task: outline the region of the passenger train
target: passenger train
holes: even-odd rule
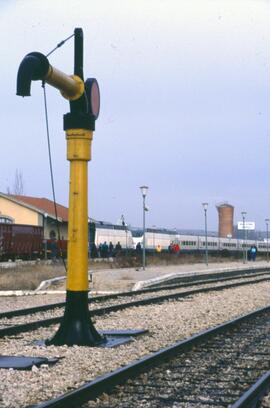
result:
[[[176,233],[178,232],[159,229],[154,229],[148,228],[145,233],[145,240],[146,250],[153,252],[159,247],[164,251],[168,250],[170,244],[175,243],[179,244],[181,252],[196,252],[205,250],[206,246],[206,241],[205,236],[199,235],[184,235]],[[143,244],[143,237],[142,232],[138,233],[131,230],[124,226],[100,223],[102,224],[95,224],[95,231],[92,235],[92,241],[98,246],[106,241],[108,245],[111,241],[114,246],[120,241],[122,248],[135,249],[137,244],[138,243]],[[222,238],[209,236],[207,239],[207,247],[209,252],[217,252],[221,251],[228,252],[233,252],[242,251],[249,248],[253,245],[256,245],[258,252],[267,252],[267,242],[260,240],[247,239],[247,240],[232,238]]]
[[[46,253],[50,254],[51,240],[45,240],[43,228],[35,226],[26,225],[6,224],[0,223],[0,260],[15,259],[32,259],[45,257],[45,247]],[[119,243],[123,250],[127,249],[130,251],[135,249],[138,243],[143,244],[143,239],[142,232],[133,230],[124,225],[117,225],[101,222],[90,222],[89,227],[89,252],[91,252],[91,245],[95,244],[97,247],[105,242],[109,245],[110,241],[114,246]],[[180,248],[180,253],[193,253],[205,251],[206,245],[206,241],[204,236],[196,235],[183,235],[176,232],[163,229],[150,229],[146,229],[145,238],[146,250],[149,252],[154,252],[158,249],[164,251],[168,251],[170,244],[178,244]],[[209,253],[221,252],[236,253],[244,250],[248,250],[252,245],[256,245],[259,253],[268,252],[267,242],[259,240],[246,240],[231,238],[221,238],[208,236],[207,245]],[[55,241],[58,249],[58,256],[61,252],[66,257],[67,249],[67,240]]]

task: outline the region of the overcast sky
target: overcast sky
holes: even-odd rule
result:
[[[239,221],[241,211],[248,211],[247,220],[256,222],[258,228],[265,229],[264,219],[270,216],[269,159],[270,129],[270,2],[261,0],[59,0],[0,0],[1,48],[1,113],[0,192],[13,187],[16,168],[22,172],[26,195],[52,198],[46,139],[43,94],[40,82],[32,83],[31,98],[16,97],[16,76],[21,59],[32,50],[46,54],[59,42],[73,33],[75,27],[82,27],[84,31],[85,57],[85,77],[97,77],[101,92],[101,113],[96,125],[92,153],[93,158],[89,166],[89,215],[94,218],[116,222],[123,213],[128,223],[139,226],[142,221],[142,201],[139,185],[149,185],[147,224],[173,228],[203,228],[204,222],[201,202],[209,202],[208,216],[210,229],[217,230],[217,203],[227,201],[235,206],[235,222]],[[68,102],[54,89],[47,86],[49,116],[57,201],[67,206],[68,200],[68,163],[66,159],[66,143],[62,123],[63,114],[69,111]],[[70,75],[73,69],[73,39],[49,57],[50,63]]]

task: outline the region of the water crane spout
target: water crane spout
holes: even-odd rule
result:
[[[38,52],[33,52],[26,55],[20,64],[17,76],[17,90],[16,94],[20,96],[30,96],[31,84],[32,80],[41,80],[45,77],[48,72],[50,65],[48,59],[42,54]]]
[[[32,80],[42,80],[56,88],[60,91],[63,97],[71,101],[77,101],[84,93],[84,81],[77,75],[73,75],[69,76],[52,66],[50,64],[46,56],[38,52],[33,52],[26,55],[20,64],[17,77],[17,95],[22,96],[30,96],[31,84]]]

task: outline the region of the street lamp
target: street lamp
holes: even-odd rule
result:
[[[205,263],[207,267],[208,265],[208,249],[207,232],[207,215],[208,203],[205,202],[203,203],[202,204],[204,210],[205,222]]]
[[[269,262],[269,250],[268,231],[269,231],[268,228],[269,224],[268,224],[270,220],[269,218],[267,218],[265,219],[266,225],[266,231],[267,247],[267,262]]]
[[[156,227],[156,225],[152,225],[153,231],[153,250],[155,253],[155,230],[154,230]]]
[[[48,213],[44,213],[43,224],[43,231],[44,247],[44,259],[47,260],[48,251],[47,234],[46,236],[47,232],[47,221]]]
[[[124,215],[121,215],[121,219],[122,225],[123,226],[125,227],[126,241],[126,250],[125,252],[127,257],[127,247],[128,249],[127,236],[128,232],[127,229],[127,225],[125,221]]]
[[[243,223],[244,238],[243,243],[243,263],[246,263],[247,259],[247,244],[246,239],[247,241],[246,234],[246,230],[245,226],[246,216],[247,212],[243,211],[241,212]]]
[[[146,186],[141,186],[140,189],[142,194],[143,200],[143,270],[145,270],[145,213],[147,210],[147,209],[145,205],[145,198],[147,194],[148,190],[148,187]]]

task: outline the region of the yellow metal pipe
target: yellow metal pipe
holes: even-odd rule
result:
[[[84,82],[79,76],[73,75],[69,76],[54,67],[50,66],[48,71],[44,79],[46,83],[47,83],[58,89],[61,93],[63,97],[67,99],[72,101],[76,100],[80,98],[84,92]]]
[[[67,282],[67,291],[88,291],[88,162],[91,158],[91,144],[93,135],[93,131],[82,129],[72,129],[66,131],[67,147],[67,158],[70,162],[70,180],[69,203],[68,245],[68,259]]]

